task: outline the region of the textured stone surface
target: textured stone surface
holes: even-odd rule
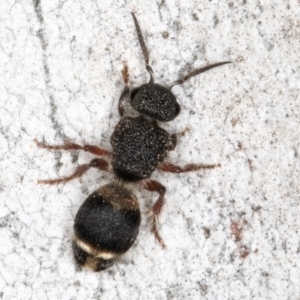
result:
[[[11,299],[201,299],[297,299],[300,294],[300,218],[299,197],[300,175],[300,142],[299,133],[300,111],[299,90],[300,86],[299,53],[300,46],[299,5],[297,1],[129,1],[106,2],[102,1],[16,1],[2,0],[0,14],[0,238],[0,299]],[[211,171],[179,175],[154,172],[153,177],[167,187],[166,205],[160,219],[161,232],[168,247],[163,251],[155,241],[144,216],[137,242],[121,261],[103,273],[78,272],[74,267],[71,248],[73,218],[83,200],[93,191],[110,180],[110,175],[92,170],[81,179],[59,186],[38,186],[37,180],[70,174],[77,164],[88,162],[93,156],[86,153],[47,152],[33,144],[34,137],[52,144],[68,139],[77,143],[100,144],[109,149],[109,137],[118,119],[117,104],[122,88],[122,61],[128,61],[131,87],[135,87],[149,81],[137,37],[130,11],[136,12],[150,52],[150,61],[157,83],[168,85],[193,68],[230,59],[233,64],[214,69],[172,89],[182,109],[178,118],[164,126],[170,132],[181,131],[187,127],[191,130],[179,140],[176,150],[169,154],[169,161],[182,165],[186,162],[221,163],[222,167]],[[155,201],[156,196],[136,188],[143,212]]]

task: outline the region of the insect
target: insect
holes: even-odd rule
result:
[[[180,111],[180,106],[171,90],[173,86],[182,84],[191,78],[213,68],[230,63],[229,61],[218,63],[194,70],[167,87],[155,83],[153,70],[149,64],[149,54],[137,18],[132,14],[138,38],[144,57],[146,69],[150,75],[149,82],[131,90],[129,86],[129,78],[128,67],[125,62],[122,72],[124,87],[118,102],[118,110],[120,119],[113,132],[110,139],[112,150],[110,151],[94,145],[80,145],[68,142],[61,145],[49,145],[35,140],[38,147],[55,151],[64,150],[69,151],[82,150],[100,157],[92,159],[88,164],[79,165],[73,174],[62,178],[43,180],[39,180],[39,184],[53,184],[64,183],[80,177],[91,168],[95,168],[101,171],[110,171],[114,176],[114,180],[110,183],[101,187],[88,196],[79,209],[75,218],[74,227],[74,236],[72,246],[76,263],[93,271],[101,271],[112,265],[116,259],[127,251],[133,244],[137,237],[141,220],[141,215],[138,199],[130,188],[130,184],[137,184],[148,191],[158,193],[158,198],[150,210],[152,217],[152,225],[151,229],[156,239],[162,247],[166,247],[158,229],[157,222],[165,202],[166,188],[160,183],[150,178],[155,169],[165,172],[179,173],[219,167],[221,164],[188,164],[181,167],[165,161],[168,152],[174,150],[176,146],[178,134],[174,133],[171,134],[159,126],[159,122],[168,122],[175,119]],[[134,117],[126,116],[124,104],[127,100],[135,111],[140,114]]]

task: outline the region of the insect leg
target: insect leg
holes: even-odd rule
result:
[[[159,198],[156,201],[152,207],[150,211],[151,212],[153,213],[152,227],[151,230],[154,235],[156,239],[163,248],[167,247],[166,246],[159,232],[157,224],[158,218],[160,214],[165,203],[165,199],[164,197],[166,190],[166,189],[163,185],[156,181],[152,180],[145,180],[143,183],[143,187],[147,190],[151,192],[156,192],[159,194]]]
[[[198,171],[202,169],[212,169],[217,167],[221,167],[221,165],[219,164],[208,165],[206,164],[193,164],[195,163],[188,164],[183,167],[182,167],[166,162],[159,164],[158,169],[165,172],[176,173],[183,173],[193,171]]]
[[[34,141],[39,148],[41,148],[49,150],[56,150],[54,151],[63,150],[69,151],[76,150],[83,150],[90,153],[100,156],[105,155],[110,155],[112,154],[108,151],[104,149],[94,145],[86,145],[82,146],[75,143],[70,143],[68,142],[61,145],[50,145],[40,142],[39,142],[35,139]]]
[[[55,184],[64,183],[74,179],[82,177],[84,173],[86,173],[89,169],[93,167],[98,169],[102,171],[109,171],[109,165],[107,161],[103,159],[96,158],[92,160],[91,160],[89,164],[86,164],[80,165],[75,169],[74,173],[68,176],[56,179],[41,180],[37,180],[39,184]]]
[[[118,108],[119,114],[121,117],[124,116],[125,112],[124,105],[124,100],[125,102],[128,98],[130,93],[130,90],[128,85],[129,79],[128,66],[126,61],[124,61],[123,64],[123,68],[122,72],[123,80],[125,85],[122,91],[120,98],[119,97]]]

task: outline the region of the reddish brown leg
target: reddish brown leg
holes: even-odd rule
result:
[[[124,67],[123,68],[122,73],[123,79],[125,86],[123,89],[123,90],[119,99],[118,106],[119,115],[122,117],[125,114],[124,103],[128,98],[130,93],[130,90],[128,86],[129,78],[128,67],[127,62],[123,62]]]
[[[66,143],[62,145],[50,145],[40,142],[39,142],[35,139],[34,141],[39,148],[41,148],[49,150],[56,150],[54,151],[61,150],[71,151],[74,150],[83,150],[87,152],[89,152],[98,156],[109,155],[111,155],[112,154],[108,151],[104,149],[94,145],[86,145],[82,146],[74,143]]]
[[[129,77],[128,66],[126,61],[123,61],[123,67],[122,74],[124,83],[127,87],[129,81]]]
[[[184,136],[189,130],[189,128],[185,128],[183,131],[176,133],[170,135],[168,150],[171,151],[175,149],[176,147],[178,138]]]
[[[76,169],[74,173],[69,176],[68,176],[62,178],[54,179],[42,180],[38,180],[39,185],[40,184],[57,184],[67,182],[76,178],[79,178],[92,167],[96,168],[102,171],[108,171],[109,169],[109,164],[103,159],[95,158],[97,159],[90,160],[92,161],[88,164],[79,165]]]
[[[202,164],[187,164],[186,166],[182,167],[170,163],[164,162],[166,163],[160,163],[158,167],[158,169],[165,172],[176,173],[181,173],[193,171],[197,171],[203,169],[211,169],[222,166],[219,164],[210,165]]]
[[[159,195],[159,197],[152,207],[150,211],[151,212],[153,213],[153,217],[152,226],[151,230],[157,240],[164,249],[166,246],[159,232],[157,225],[157,221],[165,202],[164,196],[166,191],[166,189],[163,185],[156,181],[152,180],[146,180],[144,181],[143,182],[143,187],[147,190],[151,192],[157,192]]]

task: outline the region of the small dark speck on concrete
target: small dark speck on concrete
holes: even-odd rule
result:
[[[78,160],[79,153],[74,153],[76,152],[72,153],[71,152],[72,162],[73,164],[77,162]]]
[[[162,34],[163,38],[167,39],[169,37],[169,33],[166,31],[165,30]]]
[[[253,206],[252,209],[254,212],[257,212],[261,210],[261,206]]]
[[[213,18],[214,26],[215,27],[218,25],[219,21],[217,14],[216,16],[215,14]]]
[[[274,47],[274,43],[270,41],[264,40],[264,43],[263,41],[265,48],[269,51],[271,51]]]
[[[194,20],[198,21],[199,19],[198,15],[195,13],[193,13],[193,16]]]
[[[210,229],[206,227],[203,227],[203,229],[204,235],[206,239],[210,237],[211,233]]]
[[[81,282],[79,281],[75,281],[74,284],[76,286],[81,286]]]
[[[203,279],[199,282],[199,285],[201,292],[200,292],[202,296],[206,295],[208,291],[208,284],[207,286],[206,281],[207,280]]]
[[[87,195],[89,191],[87,187],[85,186],[81,186],[81,192],[85,195]]]
[[[107,271],[107,272],[109,276],[113,276],[114,274],[115,273],[111,270]]]
[[[297,158],[299,156],[297,151],[298,150],[294,149],[294,157]]]
[[[165,5],[165,0],[162,0],[160,4],[159,5],[160,8]]]

